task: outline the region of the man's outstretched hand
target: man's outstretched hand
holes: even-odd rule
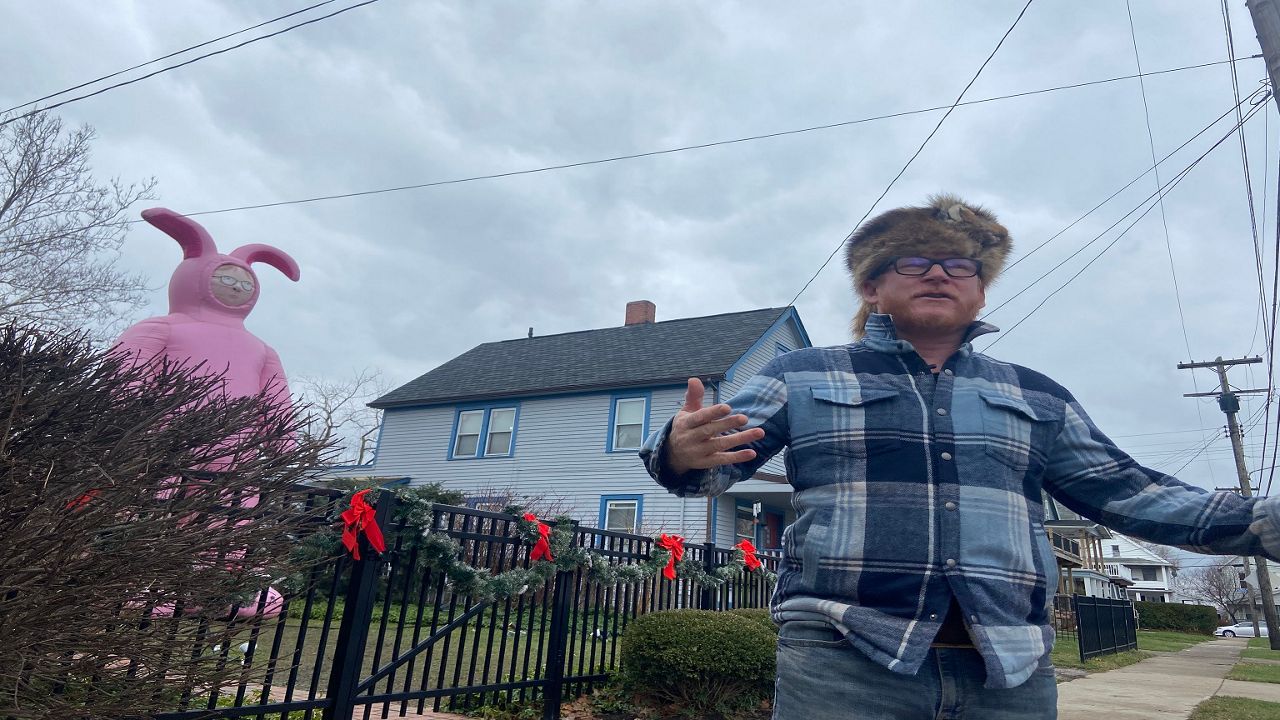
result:
[[[734,414],[730,406],[722,403],[706,408],[701,407],[705,388],[699,379],[690,377],[682,409],[676,414],[667,440],[666,461],[671,471],[680,474],[696,469],[705,469],[748,461],[757,455],[752,449],[730,450],[763,438],[766,432],[760,427],[740,431],[736,430],[747,424],[748,418],[742,414]]]

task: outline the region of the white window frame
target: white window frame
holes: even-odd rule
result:
[[[637,498],[606,498],[602,501],[603,507],[603,516],[602,529],[629,533],[638,534],[641,516],[641,501]],[[616,510],[631,510],[633,514],[632,526],[628,529],[611,527],[610,516]]]
[[[617,397],[613,398],[612,417],[609,439],[609,450],[613,452],[622,452],[639,450],[644,441],[649,409],[649,396],[637,396]],[[619,423],[622,403],[637,403],[641,404],[640,423]],[[639,425],[638,442],[635,446],[621,446],[617,443],[619,428],[630,426]]]
[[[451,452],[451,456],[455,458],[471,458],[477,455],[480,445],[481,436],[484,429],[485,409],[471,409],[459,411],[454,440]],[[462,433],[464,418],[469,416],[479,416],[479,425],[474,432]],[[463,453],[459,450],[462,439],[475,437],[475,446],[470,453]]]
[[[501,404],[489,406],[464,406],[457,410],[452,442],[448,459],[453,460],[467,460],[489,458],[504,458],[513,456],[515,436],[518,432],[519,418],[519,408],[518,404]],[[495,413],[501,413],[511,411],[511,425],[505,449],[501,451],[490,451],[490,445],[496,435],[507,434],[505,429],[495,429],[493,421]],[[474,432],[462,432],[464,420],[476,417],[480,418],[479,428]],[[474,438],[475,446],[470,452],[461,452],[462,440]]]
[[[485,438],[483,453],[484,457],[506,457],[511,455],[515,431],[517,412],[515,407],[496,407],[487,410],[488,416],[485,428]],[[494,414],[510,412],[511,417],[510,428],[496,433],[494,427]],[[490,451],[494,435],[507,434],[506,448],[500,452]]]

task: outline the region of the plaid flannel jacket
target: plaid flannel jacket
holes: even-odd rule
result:
[[[727,403],[766,431],[751,462],[676,476],[662,465],[663,448],[671,423],[649,437],[640,453],[654,479],[679,496],[716,495],[745,478],[784,447],[797,518],[784,534],[784,557],[770,608],[775,621],[821,620],[832,624],[868,657],[894,671],[912,675],[920,668],[954,594],[986,666],[988,688],[1014,687],[1025,681],[1046,660],[1054,639],[1049,610],[1057,580],[1057,564],[1044,525],[1042,490],[1084,517],[1135,537],[1201,552],[1276,556],[1280,546],[1280,513],[1275,500],[1209,492],[1137,464],[1096,428],[1070,393],[1044,375],[973,352],[970,340],[997,329],[979,322],[936,378],[909,343],[899,340],[887,315],[872,315],[863,340],[847,346],[798,350],[774,359]]]

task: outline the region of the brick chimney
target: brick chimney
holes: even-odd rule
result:
[[[651,324],[656,322],[656,307],[654,303],[646,300],[627,302],[626,308],[625,325]]]

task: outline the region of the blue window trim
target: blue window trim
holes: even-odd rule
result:
[[[614,449],[613,444],[618,401],[623,400],[643,399],[645,403],[641,437],[641,443],[649,434],[649,418],[652,407],[652,393],[648,391],[642,392],[615,392],[610,395],[610,406],[605,451],[609,453],[636,453],[640,447]]]
[[[607,509],[609,501],[633,501],[637,502],[636,513],[635,527],[631,532],[635,533],[642,527],[643,517],[643,508],[644,496],[641,494],[616,494],[612,495],[602,495],[600,501],[598,523],[598,527],[602,529],[607,528]]]
[[[792,348],[781,342],[775,342],[775,357],[779,356],[792,351]]]
[[[521,409],[519,402],[492,402],[488,403],[468,403],[455,406],[453,423],[447,453],[447,460],[470,460],[504,458],[512,458],[515,452]],[[484,450],[487,444],[490,418],[492,410],[514,409],[513,429],[508,452],[504,454],[485,454]],[[480,432],[475,455],[458,456],[454,454],[461,413],[483,410]]]

